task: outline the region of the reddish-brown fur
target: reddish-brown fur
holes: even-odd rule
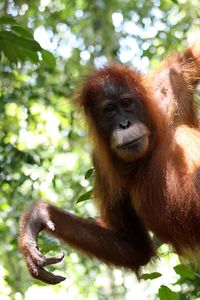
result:
[[[199,65],[200,67],[200,50],[197,53],[197,48],[194,54],[195,45],[199,50],[200,48],[200,42],[198,41],[193,47],[189,48],[183,53],[175,53],[167,57],[161,65],[159,69],[145,78],[144,84],[153,88],[154,98],[158,100],[161,104],[164,111],[168,113],[176,126],[182,124],[186,124],[190,126],[199,127],[199,122],[197,118],[197,104],[199,105],[193,98],[193,94],[196,87],[200,78]]]
[[[94,196],[101,218],[98,222],[88,220],[74,216],[47,203],[39,202],[29,212],[22,215],[20,229],[20,247],[25,256],[30,271],[33,276],[46,282],[54,284],[63,280],[61,276],[56,276],[46,271],[43,267],[61,261],[61,257],[47,259],[38,251],[36,239],[40,231],[44,229],[76,248],[109,264],[130,268],[137,273],[141,266],[147,264],[156,254],[153,243],[148,233],[149,229],[160,239],[173,245],[177,252],[182,254],[189,249],[200,248],[200,138],[199,123],[192,95],[198,81],[200,73],[200,58],[189,49],[182,54],[174,55],[164,61],[161,69],[147,78],[143,78],[139,73],[119,65],[112,65],[96,72],[90,76],[85,85],[79,98],[79,103],[84,109],[91,138],[93,142],[93,158],[95,170],[95,179]],[[149,150],[142,158],[132,161],[123,161],[111,150],[108,139],[102,135],[91,111],[91,104],[94,100],[96,106],[100,100],[103,81],[107,76],[133,90],[141,101],[148,119],[148,126],[151,132],[151,141]]]
[[[113,160],[113,153],[103,140],[98,140],[95,145],[94,154],[97,161],[95,165],[97,179],[96,181],[95,192],[97,203],[100,207],[101,214],[108,224],[112,217],[109,213],[116,204],[116,200],[119,195],[124,195],[124,189],[132,195],[131,204],[147,229],[151,230],[163,241],[171,243],[180,253],[182,248],[195,247],[195,243],[200,243],[200,236],[197,232],[196,223],[199,217],[200,209],[196,209],[200,203],[200,198],[197,173],[200,167],[200,134],[198,128],[196,113],[193,106],[192,91],[195,71],[200,70],[200,66],[190,61],[193,59],[187,60],[188,51],[181,55],[175,56],[175,61],[171,56],[167,62],[177,73],[179,69],[187,70],[187,77],[182,78],[184,74],[176,75],[176,80],[180,82],[187,79],[182,86],[178,85],[177,88],[178,99],[174,99],[176,102],[176,107],[184,105],[187,100],[188,106],[188,110],[183,110],[183,115],[175,115],[171,111],[169,115],[163,112],[148,90],[148,97],[146,92],[140,85],[142,84],[141,79],[137,73],[130,74],[132,71],[121,66],[112,66],[110,71],[112,77],[117,76],[120,80],[122,76],[130,84],[136,85],[144,105],[151,120],[152,130],[156,132],[156,139],[153,147],[153,151],[148,157],[141,161],[137,162],[124,163],[117,159]],[[97,94],[102,77],[106,76],[107,69],[94,74],[88,81],[81,99],[81,103],[86,109],[86,115],[88,114],[87,101],[97,100],[92,96]],[[98,139],[98,128],[96,128],[94,120],[90,120],[91,123],[90,128],[93,139]],[[190,170],[187,154],[191,147],[191,139],[194,139],[192,147],[193,157],[189,158],[192,166]],[[184,145],[177,144],[177,140],[180,134],[185,136],[184,138],[186,142]],[[177,125],[174,119],[179,119],[179,124]],[[190,127],[180,127],[182,123]],[[191,77],[189,77],[189,69],[191,73]],[[186,64],[182,64],[184,60]],[[175,91],[173,92],[176,97]],[[180,92],[182,97],[179,96]]]

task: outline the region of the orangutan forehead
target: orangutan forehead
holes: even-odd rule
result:
[[[129,82],[125,79],[127,78],[116,78],[116,76],[113,76],[109,74],[101,78],[98,82],[98,86],[97,89],[99,93],[99,91],[106,97],[115,96],[126,92],[130,90],[129,86]]]

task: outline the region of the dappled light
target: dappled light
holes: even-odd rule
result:
[[[0,2],[0,57],[1,61],[0,106],[0,244],[0,300],[62,299],[95,300],[133,300],[157,300],[200,300],[200,289],[198,269],[190,260],[182,260],[170,247],[155,240],[161,260],[152,263],[142,269],[143,278],[139,281],[133,272],[118,268],[110,267],[77,251],[44,233],[39,238],[40,249],[46,256],[54,256],[63,251],[66,255],[61,263],[48,267],[49,271],[67,278],[58,286],[51,286],[41,283],[30,276],[18,246],[19,220],[23,211],[39,200],[44,200],[78,215],[91,219],[99,218],[93,199],[94,169],[91,160],[92,143],[87,137],[87,128],[82,113],[74,101],[80,95],[80,89],[88,73],[95,68],[100,69],[108,63],[115,61],[135,68],[146,74],[151,69],[155,69],[170,50],[181,51],[188,42],[195,41],[197,37],[195,32],[200,26],[199,0],[133,1],[98,0],[94,1],[46,0],[6,0]],[[200,258],[196,257],[196,266],[200,267]],[[200,105],[198,95],[196,105]]]

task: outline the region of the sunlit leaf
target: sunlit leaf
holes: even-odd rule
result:
[[[174,292],[166,286],[162,285],[161,286],[159,289],[159,299],[162,300],[179,300],[180,298],[178,294]]]
[[[155,272],[151,273],[147,273],[142,275],[141,278],[141,279],[148,280],[148,279],[152,280],[158,278],[162,276],[162,274],[158,272]]]
[[[55,68],[56,64],[56,60],[54,55],[48,51],[44,50],[41,51],[43,61],[50,67],[53,69]]]
[[[188,278],[192,280],[196,279],[195,278],[195,273],[189,268],[190,267],[182,264],[175,266],[174,269],[176,273],[182,277]]]
[[[9,60],[12,62],[17,62],[17,58],[15,49],[13,47],[12,43],[10,41],[6,41],[2,40],[0,44],[0,48],[3,52],[4,54],[8,59]]]
[[[77,203],[79,203],[90,199],[92,194],[92,191],[94,190],[91,190],[87,192],[82,195],[78,198]]]
[[[26,29],[20,26],[16,25],[14,25],[13,27],[12,25],[12,30],[19,34],[23,37],[26,37],[31,39],[33,38],[31,33]]]
[[[26,48],[32,51],[40,51],[42,49],[39,44],[39,43],[32,39],[22,38],[23,37],[18,37],[17,42],[18,40],[18,42],[21,46],[22,47]]]
[[[12,40],[13,40],[18,38],[18,36],[10,31],[3,30],[1,31],[0,32],[0,38],[3,38],[9,40],[7,39]]]
[[[23,51],[20,49],[16,47],[15,49],[17,58],[19,60],[22,62],[25,62],[27,59],[27,54],[23,49]]]
[[[37,64],[39,61],[38,53],[33,51],[31,51],[27,49],[23,51],[25,52],[24,53],[29,60],[34,63]]]
[[[89,179],[94,173],[94,168],[92,168],[88,170],[85,175],[85,179]]]
[[[13,46],[16,46],[20,48],[24,48],[28,49],[32,51],[38,51],[42,50],[42,49],[39,44],[39,43],[32,39],[27,38],[23,37],[17,35],[12,32],[8,31],[0,31],[0,40],[5,39],[3,40],[10,41],[13,43]]]
[[[15,19],[10,16],[6,15],[8,16],[4,16],[0,17],[0,24],[16,24],[16,23]]]

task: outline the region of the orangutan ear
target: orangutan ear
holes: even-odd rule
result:
[[[191,52],[191,54],[199,63],[200,57],[200,30],[199,30],[195,32],[190,32],[188,36],[188,48]]]
[[[158,104],[161,108],[165,114],[170,112],[170,107],[173,106],[174,96],[174,91],[172,85],[172,80],[171,76],[173,76],[173,75],[170,68],[167,67],[154,73],[152,77],[150,76],[149,84],[150,84],[153,91],[154,96]]]

